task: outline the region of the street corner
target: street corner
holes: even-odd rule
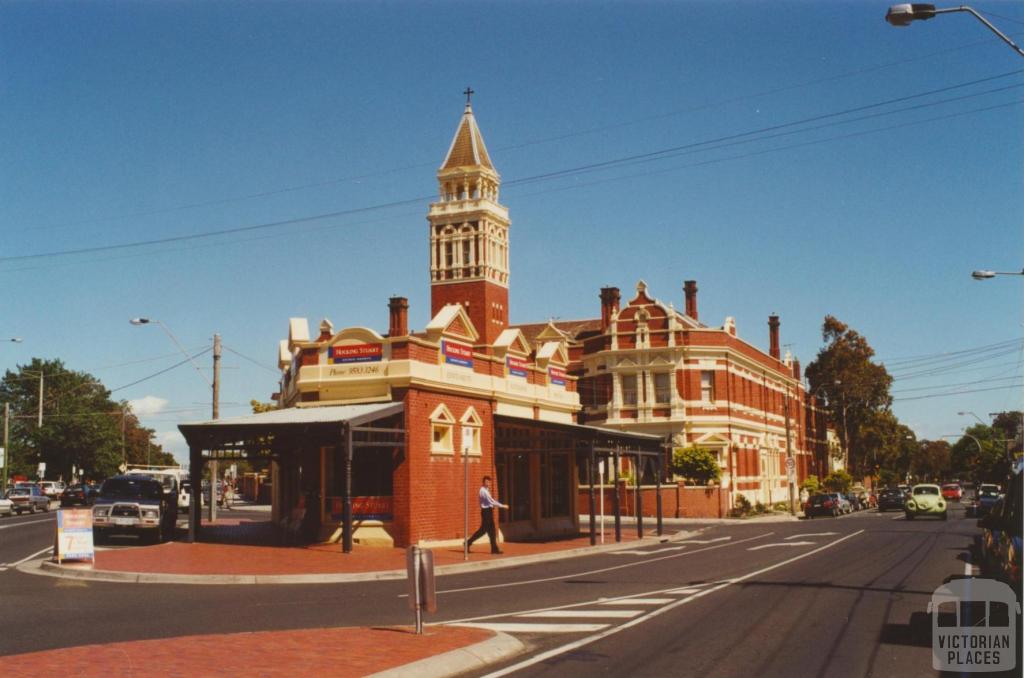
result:
[[[526,648],[511,636],[483,629],[435,624],[418,635],[409,627],[395,626],[373,627],[352,627],[188,636],[79,646],[0,657],[0,673],[12,673],[28,665],[40,672],[66,672],[70,665],[76,675],[88,678],[116,675],[172,676],[177,675],[258,675],[270,678],[298,675],[328,675],[346,678],[365,676],[453,676],[511,658]],[[82,655],[90,657],[88,662],[81,662]]]

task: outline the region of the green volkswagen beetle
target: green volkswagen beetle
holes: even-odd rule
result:
[[[904,505],[906,519],[911,520],[918,516],[925,516],[930,515],[940,517],[943,521],[948,518],[946,500],[942,497],[940,486],[935,484],[918,484],[913,487],[910,495]]]

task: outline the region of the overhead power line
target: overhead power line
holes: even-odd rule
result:
[[[935,89],[784,123],[692,143],[595,163],[588,164],[508,181],[505,187],[521,185],[644,160],[652,160],[697,147],[723,143],[783,129],[860,112],[1010,77],[1024,73],[1024,68],[1009,72]],[[156,246],[192,240],[300,224],[424,202],[437,196],[423,196],[368,206],[259,224],[133,242],[1,257],[0,262],[25,260],[94,253],[149,246]],[[928,105],[938,105],[945,102],[936,102]]]
[[[899,61],[885,63],[792,84],[781,86],[689,107],[602,125],[496,147],[497,151],[513,150],[560,141],[572,138],[609,132],[613,130],[652,122],[774,95],[890,69],[894,67],[904,67],[910,63],[991,43],[987,38],[914,56],[901,56]],[[152,216],[191,209],[221,205],[229,203],[262,198],[378,177],[409,170],[433,166],[437,163],[431,161],[418,163],[377,171],[260,191],[241,195],[138,211],[77,221],[61,225],[36,227],[40,229],[56,229],[122,219]]]

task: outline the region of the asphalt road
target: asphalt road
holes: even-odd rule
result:
[[[948,579],[971,572],[970,549],[978,528],[956,508],[946,522],[932,519],[904,520],[901,513],[863,512],[840,518],[780,523],[749,521],[707,527],[698,537],[627,551],[534,565],[438,578],[438,612],[426,621],[470,623],[511,632],[527,644],[529,653],[493,669],[490,675],[520,675],[901,676],[932,675],[927,604],[933,590]],[[113,641],[209,633],[333,626],[410,624],[403,581],[325,585],[237,586],[136,585],[69,580],[33,575],[10,568],[0,572],[0,599],[5,610],[18,609],[19,623],[0,634],[0,654]],[[0,519],[0,563],[9,563],[45,547],[54,527],[39,516]]]

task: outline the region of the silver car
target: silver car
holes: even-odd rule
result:
[[[16,487],[8,493],[8,499],[10,499],[13,505],[13,510],[20,515],[22,512],[36,513],[36,510],[49,511],[50,504],[50,500],[37,485]]]

